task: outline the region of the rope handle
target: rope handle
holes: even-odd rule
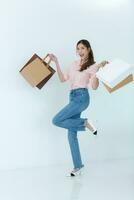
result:
[[[50,58],[46,66],[47,66],[48,69],[50,63],[52,59]],[[46,58],[50,56],[49,55],[48,53],[42,60],[43,61],[45,61]]]

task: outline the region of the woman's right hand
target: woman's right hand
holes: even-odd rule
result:
[[[48,55],[52,61],[54,61],[56,64],[58,61],[57,57],[53,54],[48,54]]]

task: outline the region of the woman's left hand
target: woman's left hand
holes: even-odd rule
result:
[[[103,60],[105,61],[103,61],[99,64],[101,64],[101,67],[103,67],[110,62]]]

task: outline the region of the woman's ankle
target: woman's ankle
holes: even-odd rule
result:
[[[96,128],[91,125],[87,120],[85,123],[85,127],[87,127],[91,132],[95,132],[96,130]]]

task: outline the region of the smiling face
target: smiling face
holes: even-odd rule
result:
[[[84,45],[81,43],[80,42],[77,46],[76,50],[78,54],[81,58],[83,60],[87,60],[90,50],[90,48],[88,48]]]

